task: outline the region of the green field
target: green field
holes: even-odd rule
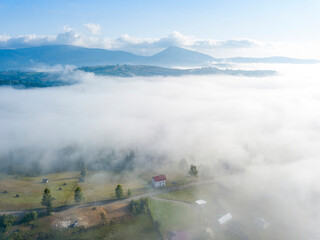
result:
[[[160,223],[160,227],[159,228],[162,234],[164,234],[168,231],[181,230],[187,229],[191,227],[195,224],[194,219],[195,221],[195,212],[193,207],[191,204],[190,206],[182,204],[170,202],[164,202],[160,200],[150,199],[150,210],[154,220]]]
[[[78,185],[82,188],[84,196],[84,202],[92,202],[111,199],[115,199],[115,188],[117,184],[122,184],[124,189],[124,196],[126,196],[128,187],[132,190],[132,194],[135,195],[146,192],[153,188],[151,186],[151,177],[158,174],[157,172],[147,172],[134,175],[126,174],[114,174],[103,171],[99,172],[90,171],[87,175],[84,182],[79,182],[80,172],[64,172],[44,175],[37,177],[25,177],[9,175],[0,175],[0,211],[11,210],[20,210],[38,208],[42,207],[40,204],[43,192],[46,187],[50,188],[52,196],[56,199],[54,202],[54,207],[66,205],[74,204],[73,193],[74,188]],[[185,184],[193,180],[184,173],[178,172],[173,172],[166,175],[168,179],[167,185],[169,186]],[[42,183],[43,178],[49,179],[49,183]],[[3,192],[7,190],[7,194]],[[15,196],[19,193],[19,197]]]
[[[37,208],[42,207],[40,203],[42,197],[43,191],[46,187],[50,188],[52,196],[56,199],[54,202],[54,207],[71,204],[74,204],[73,195],[73,190],[76,185],[78,185],[82,188],[84,196],[84,202],[91,202],[108,199],[115,199],[115,192],[114,190],[117,184],[122,184],[124,189],[124,195],[129,187],[132,191],[133,195],[139,194],[148,191],[148,184],[142,180],[131,178],[124,179],[119,177],[117,178],[107,175],[103,172],[89,172],[85,182],[78,183],[79,172],[66,172],[61,173],[51,174],[39,177],[22,177],[8,176],[0,180],[0,210],[15,210]],[[48,178],[50,183],[42,183],[42,178]],[[7,193],[3,193],[6,189]],[[15,196],[19,193],[19,197]],[[63,190],[59,190],[60,187]]]

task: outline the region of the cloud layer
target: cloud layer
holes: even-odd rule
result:
[[[148,38],[139,38],[124,34],[115,39],[104,37],[100,35],[101,28],[100,24],[88,23],[83,27],[91,33],[89,36],[68,26],[64,26],[62,32],[55,35],[33,35],[33,34],[17,36],[9,36],[5,34],[0,35],[0,49],[29,47],[54,44],[65,44],[86,47],[128,51],[136,54],[147,55],[152,55],[170,46],[177,46],[206,53],[216,57],[222,58],[239,56],[252,57],[283,56],[301,58],[319,58],[318,52],[320,51],[320,47],[319,43],[314,43],[310,42],[306,43],[282,42],[264,42],[251,39],[239,38],[223,40],[209,39],[203,39],[190,35],[185,35],[177,31],[175,31],[168,35],[160,37]]]
[[[124,50],[141,54],[152,54],[170,46],[176,46],[205,51],[216,49],[227,49],[250,48],[261,45],[262,43],[254,40],[248,39],[215,40],[211,39],[200,39],[193,36],[188,36],[176,31],[166,36],[155,38],[137,38],[124,34],[116,39],[112,39],[105,37],[90,37],[76,31],[69,26],[65,26],[62,32],[56,35],[49,36],[29,35],[23,35],[15,37],[9,36],[4,34],[0,36],[0,48],[15,48],[28,47],[51,44],[68,44],[86,47],[93,47],[117,50]],[[101,29],[100,24],[88,23],[83,26],[94,35],[99,35]]]
[[[88,73],[75,72],[73,77],[82,80],[81,84],[65,87],[42,89],[19,90],[0,87],[0,155],[10,152],[15,156],[22,152],[29,153],[20,159],[26,162],[38,161],[46,167],[61,157],[59,150],[67,146],[78,146],[81,150],[64,160],[84,159],[89,162],[96,162],[99,151],[105,148],[114,149],[118,152],[122,150],[134,149],[143,154],[137,155],[142,164],[149,162],[144,156],[161,156],[165,161],[178,163],[183,157],[217,177],[221,163],[227,163],[234,168],[243,170],[240,175],[235,175],[236,186],[232,188],[236,195],[233,208],[235,212],[246,204],[251,211],[244,214],[251,214],[254,203],[267,210],[264,214],[270,224],[270,230],[274,239],[318,239],[320,235],[317,225],[320,220],[319,207],[320,133],[318,107],[320,103],[319,94],[320,89],[318,65],[308,66],[273,66],[281,73],[277,76],[258,78],[220,76],[149,78],[133,78],[129,79],[98,77]],[[225,185],[228,180],[221,180]]]

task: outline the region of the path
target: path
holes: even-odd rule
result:
[[[94,206],[109,205],[115,205],[124,203],[128,203],[132,200],[137,200],[141,198],[153,197],[154,196],[161,194],[185,189],[191,187],[204,184],[212,183],[216,180],[212,179],[208,179],[210,180],[197,181],[181,185],[168,187],[161,189],[153,190],[149,192],[133,196],[128,198],[117,200],[110,199],[106,200],[99,201],[87,203],[76,205],[62,206],[54,208],[54,212],[58,212],[66,210],[73,208],[78,208]],[[38,208],[36,209],[32,209],[16,211],[0,211],[0,215],[9,215],[9,214],[17,216],[21,216],[25,214],[25,212],[30,211],[37,211],[37,213],[42,213],[46,211],[44,208]]]

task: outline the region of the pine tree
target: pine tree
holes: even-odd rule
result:
[[[46,188],[44,191],[43,196],[41,203],[41,204],[47,208],[47,212],[49,215],[52,211],[53,209],[52,205],[54,204],[52,203],[54,199],[51,195],[50,190],[51,189]]]
[[[197,177],[199,172],[197,169],[198,168],[194,165],[192,165],[191,164],[190,169],[188,173],[190,175],[194,177]]]
[[[83,197],[82,189],[78,186],[75,190],[74,195],[74,199],[76,203],[78,203],[82,202],[84,198]]]
[[[121,184],[118,184],[116,188],[115,187],[115,192],[116,196],[118,199],[122,198],[123,194],[123,189]]]

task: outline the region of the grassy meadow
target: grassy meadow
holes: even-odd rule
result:
[[[150,210],[153,217],[153,220],[159,222],[160,224],[159,228],[162,234],[164,234],[168,231],[174,231],[187,229],[191,227],[195,224],[195,211],[194,206],[190,205],[190,206],[183,204],[176,203],[172,202],[166,202],[159,200],[154,199],[150,199]]]
[[[0,178],[0,211],[9,210],[18,210],[36,208],[42,207],[40,203],[44,189],[47,187],[51,189],[51,195],[55,198],[54,207],[71,204],[74,204],[74,200],[73,191],[75,186],[79,186],[82,188],[84,196],[84,202],[91,202],[115,198],[115,192],[114,190],[117,184],[122,184],[124,189],[124,196],[126,196],[127,190],[129,187],[131,189],[133,195],[140,194],[148,190],[148,184],[142,180],[128,177],[129,178],[114,178],[102,172],[89,172],[84,182],[79,182],[79,172],[65,172],[61,173],[50,174],[39,177],[24,177],[8,176]],[[42,178],[48,178],[50,183],[42,183]],[[15,196],[19,193],[19,197]]]

